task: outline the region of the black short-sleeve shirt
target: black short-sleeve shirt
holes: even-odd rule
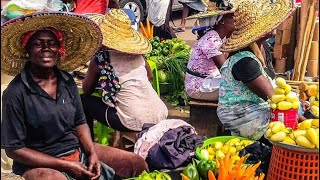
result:
[[[80,96],[79,96],[77,87],[71,75],[54,67],[54,70],[57,76],[57,95],[56,100],[51,97],[32,79],[29,71],[30,65],[28,62],[22,72],[13,79],[3,94],[1,133],[1,149],[14,150],[26,147],[52,156],[56,156],[62,153],[78,148],[80,145],[75,130],[76,126],[86,123]]]

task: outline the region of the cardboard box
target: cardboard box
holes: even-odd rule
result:
[[[316,77],[318,74],[318,66],[319,60],[308,60],[307,66],[306,69],[307,73],[306,71],[306,76],[312,77]]]
[[[318,21],[317,19],[316,24],[313,36],[313,40],[311,41],[319,41],[319,19]]]
[[[275,59],[275,64],[274,69],[276,73],[283,73],[285,72],[286,64],[286,58],[282,58],[280,59]]]
[[[275,43],[281,45],[286,44],[290,44],[291,36],[291,30],[279,30],[277,29],[275,37]]]
[[[312,41],[311,44],[309,55],[308,59],[316,60],[319,59],[319,45],[318,43],[320,42],[316,41]]]
[[[275,44],[274,49],[274,57],[275,59],[279,59],[286,58],[287,56],[287,55],[289,48],[289,44],[279,45],[280,44]]]
[[[290,30],[292,27],[293,20],[293,16],[291,14],[287,19],[280,24],[276,29],[283,30]]]

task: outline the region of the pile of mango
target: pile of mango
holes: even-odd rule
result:
[[[310,102],[311,112],[317,117],[319,117],[319,86],[314,84],[312,85],[308,85],[305,83],[301,83],[299,86],[299,98],[305,101],[309,101]]]
[[[296,145],[308,148],[315,148],[319,149],[319,119],[308,119],[298,124],[298,126],[297,130],[293,130],[290,128],[286,128],[284,124],[283,123],[279,121],[271,122],[268,129],[265,134],[267,138],[271,140],[271,141],[278,142],[291,145]]]
[[[285,79],[281,78],[277,78],[276,81],[276,85],[278,86],[274,89],[274,93],[271,98],[271,99],[268,100],[269,103],[271,108],[275,110],[275,109],[284,110],[294,109],[298,109],[300,105],[300,102],[298,97],[295,93],[291,91],[292,87],[288,84],[286,83]]]
[[[215,161],[221,159],[223,159],[227,153],[229,150],[229,152],[231,156],[235,161],[236,163],[239,159],[240,161],[239,153],[243,148],[255,142],[251,140],[241,140],[238,138],[234,138],[224,142],[215,142],[205,148],[201,149],[200,154],[207,160],[211,160]]]

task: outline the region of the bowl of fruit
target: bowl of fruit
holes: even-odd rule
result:
[[[227,153],[228,151],[233,159],[234,157],[236,161],[240,159],[239,152],[245,147],[255,142],[255,141],[243,137],[233,136],[218,136],[220,137],[215,137],[205,140],[202,146],[196,148],[196,157],[201,160],[203,159],[215,161],[218,159],[224,158]]]

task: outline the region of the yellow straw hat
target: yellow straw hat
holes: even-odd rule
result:
[[[290,0],[276,0],[276,2],[272,3],[268,0],[247,0],[240,3],[235,11],[234,16],[235,29],[231,36],[227,40],[227,42],[223,45],[221,50],[231,52],[241,49],[247,46],[251,43],[259,39],[263,36],[269,33],[274,29],[282,22],[295,10],[294,3]]]
[[[59,68],[69,72],[87,63],[101,46],[102,35],[99,27],[91,20],[86,17],[74,14],[61,12],[50,13],[46,12],[44,13],[35,13],[13,19],[7,22],[1,26],[1,71],[6,74],[13,76],[19,74],[27,61],[29,61],[26,51],[22,46],[21,40],[26,33],[32,31],[41,30],[50,27],[61,31],[63,35],[63,43],[66,52],[63,59],[57,61],[57,65]]]
[[[86,16],[96,22],[100,27],[102,32],[103,38],[102,44],[107,47],[118,51],[130,54],[146,54],[152,50],[152,47],[148,39],[147,39],[139,32],[135,30],[131,27],[131,22],[127,14],[123,10],[119,9],[111,9],[106,15],[96,14],[86,14]]]

